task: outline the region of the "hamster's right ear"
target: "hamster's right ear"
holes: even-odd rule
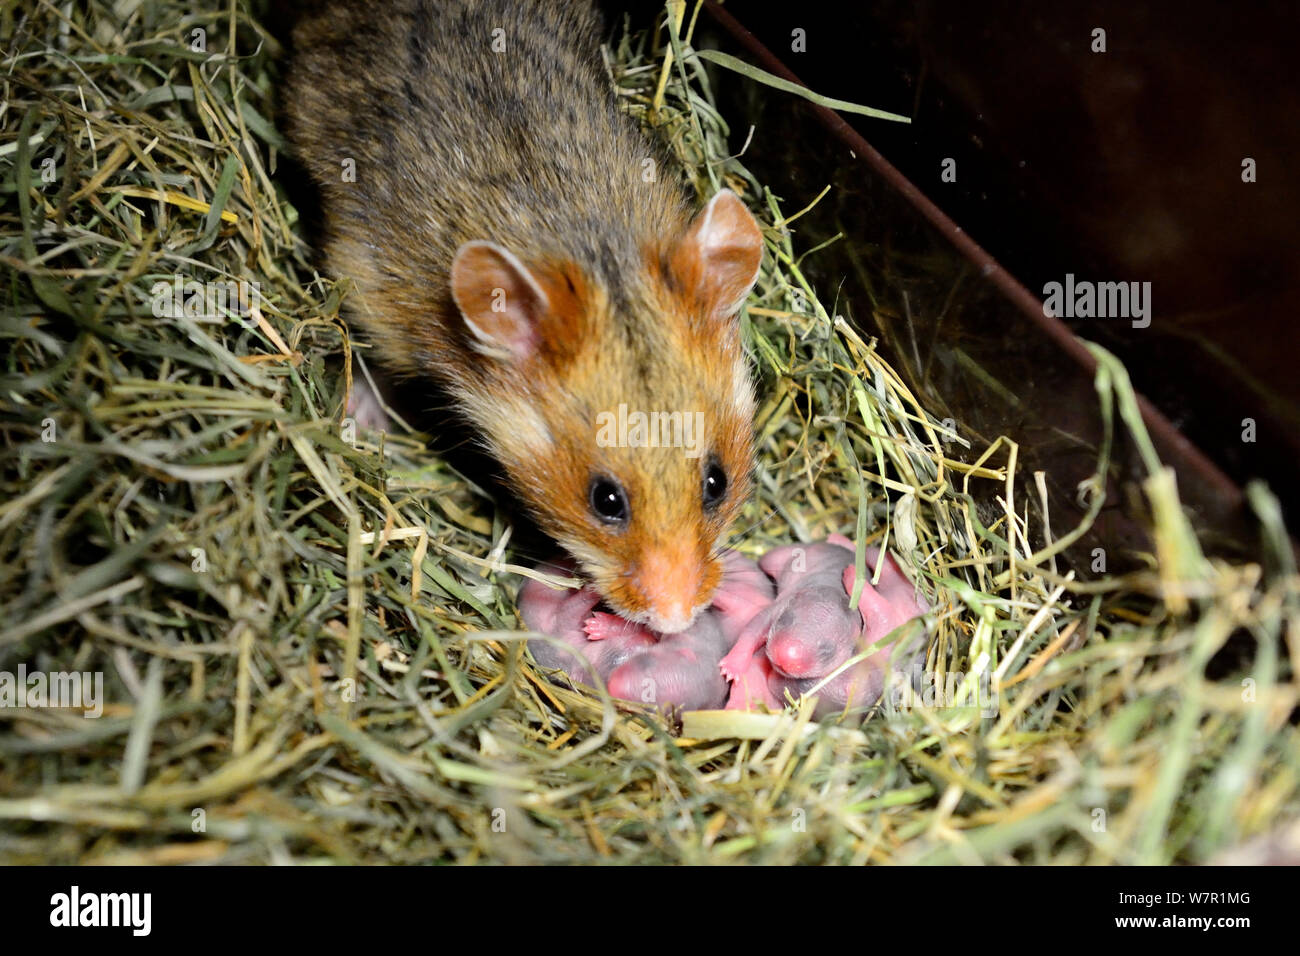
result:
[[[529,358],[536,352],[540,341],[539,327],[550,308],[547,295],[535,277],[517,257],[503,247],[487,241],[471,241],[463,244],[458,250],[452,264],[450,286],[452,296],[466,323],[476,338],[480,350],[495,357],[515,361]]]
[[[722,189],[711,199],[695,218],[672,258],[672,266],[680,286],[691,291],[705,314],[715,318],[730,318],[738,311],[757,279],[762,260],[763,240],[760,228],[752,215],[737,195],[729,189]]]

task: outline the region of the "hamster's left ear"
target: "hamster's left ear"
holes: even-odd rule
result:
[[[678,284],[702,306],[705,313],[714,318],[729,318],[737,312],[756,281],[762,260],[763,238],[757,222],[734,192],[724,189],[714,196],[693,221],[671,257],[671,267]]]

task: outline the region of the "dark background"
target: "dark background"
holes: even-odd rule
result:
[[[823,94],[912,116],[909,126],[845,115],[867,140],[1035,294],[1071,272],[1080,280],[1152,282],[1153,322],[1148,329],[1133,329],[1127,320],[1075,320],[1073,331],[1118,353],[1139,390],[1238,484],[1264,477],[1293,519],[1300,499],[1300,379],[1295,369],[1294,304],[1300,300],[1300,195],[1293,170],[1300,154],[1300,73],[1292,64],[1300,32],[1300,3],[1098,3],[1083,5],[885,0],[868,4],[729,3],[724,6],[810,87]],[[899,263],[867,253],[818,255],[822,283],[839,286],[867,330],[877,333],[919,384],[987,439],[1006,430],[1023,443],[1043,448],[1050,468],[1053,444],[1076,447],[1087,430],[1079,405],[1094,400],[1086,387],[1065,387],[1066,368],[1023,342],[1026,333],[987,302],[956,266],[937,270],[928,296],[922,281],[906,301],[909,329],[886,328],[891,310],[866,307],[853,288]],[[719,92],[739,149],[750,122],[757,128],[744,162],[794,211],[832,182],[841,196],[801,224],[797,247],[807,248],[838,230],[859,245],[883,244],[926,262],[935,247],[916,240],[900,213],[862,181],[870,176],[805,119],[798,99],[720,74]],[[1015,402],[985,401],[978,385],[943,368],[973,358],[998,381],[1026,388]],[[695,42],[753,59],[702,13]],[[957,161],[957,183],[940,182],[941,162],[949,156]],[[1244,157],[1256,159],[1258,182],[1242,183]],[[1091,51],[1093,28],[1106,30],[1106,53]],[[1257,421],[1256,442],[1242,441],[1244,418]],[[926,330],[924,316],[947,312],[944,327]],[[807,52],[792,52],[791,34],[804,29]],[[633,5],[634,16],[653,16],[657,4]]]

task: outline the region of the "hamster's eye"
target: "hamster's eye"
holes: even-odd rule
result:
[[[597,477],[592,480],[589,489],[589,506],[592,513],[601,521],[608,524],[624,524],[629,518],[629,508],[625,493],[618,483],[608,477]]]
[[[702,500],[705,508],[710,509],[716,507],[725,495],[727,487],[727,477],[725,471],[715,462],[711,462],[706,469],[703,483]]]

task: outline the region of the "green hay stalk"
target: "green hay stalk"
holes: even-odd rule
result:
[[[1207,861],[1298,813],[1300,737],[1293,723],[1299,582],[1275,500],[1260,486],[1248,491],[1264,535],[1258,564],[1230,565],[1204,558],[1179,505],[1174,478],[1151,454],[1123,367],[1100,350],[1097,388],[1109,435],[1086,495],[1096,517],[1115,429],[1144,447],[1156,547],[1143,572],[1078,578],[1061,557],[1083,529],[1032,527],[1009,437],[971,449],[922,406],[852,322],[829,311],[804,273],[798,219],[748,173],[712,97],[711,77],[691,48],[693,16],[674,30],[624,34],[610,50],[610,69],[627,109],[669,144],[702,197],[728,184],[762,217],[769,253],[744,326],[762,386],[759,489],[740,526],[746,551],[838,531],[900,551],[934,609],[929,671],[953,684],[958,706],[887,710],[866,721],[812,723],[807,704],[782,715],[689,714],[677,721],[552,684],[524,653],[512,596],[525,560],[512,550],[509,520],[484,493],[426,451],[420,434],[349,434],[339,423],[354,347],[338,311],[348,288],[317,276],[277,174],[283,141],[274,127],[277,43],[240,4],[89,3],[0,12],[4,52],[0,117],[0,338],[0,669],[101,671],[107,704],[98,721],[58,708],[0,709],[0,860],[7,862],[871,862],[1169,863]],[[176,277],[258,282],[253,310],[211,321],[152,311],[153,288]],[[1234,637],[1250,644],[1244,668],[1211,679],[1205,665]],[[998,712],[985,718],[972,705],[983,674],[999,687]],[[191,49],[196,28],[207,30],[207,52]]]

